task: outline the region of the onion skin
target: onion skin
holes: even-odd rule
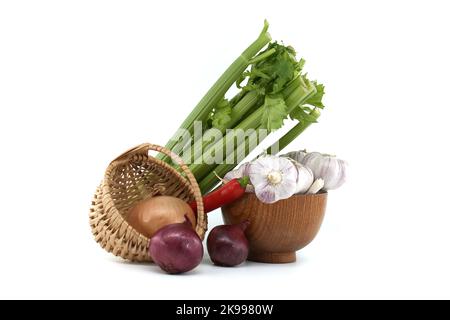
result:
[[[230,267],[236,266],[242,263],[247,259],[249,250],[249,244],[244,232],[250,222],[247,220],[239,224],[233,225],[224,225],[213,228],[209,234],[207,241],[207,249],[213,263],[219,266]]]
[[[151,238],[158,230],[167,225],[175,223],[181,223],[185,221],[185,215],[186,215],[194,228],[196,225],[196,217],[190,206],[184,201],[178,198],[169,196],[156,196],[140,202],[128,211],[126,219],[129,224],[137,231],[148,238]]]
[[[202,260],[204,252],[202,242],[198,235],[192,228],[189,222],[187,220],[183,223],[169,224],[156,232],[150,241],[149,254],[152,259],[161,269],[170,274],[177,274],[187,272],[198,266]]]

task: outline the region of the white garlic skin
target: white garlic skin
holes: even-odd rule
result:
[[[293,151],[286,154],[282,155],[283,157],[287,157],[292,159],[299,163],[303,163],[302,162],[304,158],[307,154],[306,150],[301,150],[299,151]]]
[[[330,155],[325,155],[318,152],[312,152],[304,156],[301,163],[311,169],[316,179],[321,178],[324,180],[324,190],[331,190],[339,188],[346,180],[347,163],[343,160],[342,160]]]
[[[319,191],[323,189],[324,185],[324,180],[320,178],[315,180],[306,193],[307,194],[315,194],[319,192]]]
[[[229,173],[226,173],[223,179],[227,181],[229,181],[233,179],[238,179],[243,177],[244,176],[248,175],[247,170],[247,164],[249,163],[244,163],[238,168],[228,172]]]
[[[256,197],[263,203],[273,203],[279,200],[286,199],[293,195],[297,184],[298,173],[296,168],[291,159],[269,155],[265,155],[251,162],[248,171],[250,180],[254,188]]]
[[[226,183],[227,182],[233,179],[238,179],[248,175],[248,170],[250,163],[246,162],[248,163],[244,163],[238,168],[228,172],[224,177],[223,179]],[[249,182],[246,187],[246,193],[254,193],[254,188]]]
[[[301,164],[295,160],[291,160],[294,164],[296,168],[298,173],[297,180],[297,185],[294,193],[297,194],[304,194],[310,187],[313,184],[314,180],[314,175],[311,169],[306,166]]]

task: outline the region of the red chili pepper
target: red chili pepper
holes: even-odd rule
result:
[[[211,192],[203,197],[204,208],[204,212],[207,213],[232,202],[244,195],[249,179],[248,177],[244,177],[239,179],[233,179],[228,182],[222,186]],[[194,201],[189,204],[195,213],[197,210],[197,203]]]

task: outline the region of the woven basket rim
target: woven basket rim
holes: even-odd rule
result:
[[[108,179],[111,174],[116,168],[124,163],[131,162],[139,162],[141,156],[135,153],[132,158],[128,159],[122,159],[117,161],[113,161],[107,169],[105,173],[104,181],[102,185],[102,192],[104,200],[110,200],[112,203],[113,201],[110,196],[111,192],[109,184],[104,182],[110,179]],[[146,161],[152,162],[162,167],[166,170],[170,172],[173,176],[177,178],[179,182],[183,185],[183,187],[188,189],[191,194],[194,195],[195,191],[193,187],[186,178],[181,175],[178,171],[171,166],[165,162],[152,156],[148,155]],[[135,232],[148,241],[150,239],[141,234],[137,231],[130,225],[128,223],[121,212],[115,207],[111,208],[114,210],[116,214],[120,215],[124,221],[124,223],[127,223]],[[197,218],[197,223],[196,230],[199,235],[203,239],[204,234],[206,231],[206,227],[201,226],[202,230],[199,234],[198,230],[199,224]],[[200,216],[199,210],[197,210],[197,216]]]
[[[124,215],[115,205],[114,201],[111,195],[112,191],[109,181],[112,181],[112,176],[119,167],[133,162],[138,163],[148,162],[159,167],[171,177],[177,180],[182,190],[193,197],[197,203],[197,218],[195,231],[203,241],[207,228],[207,218],[204,212],[203,202],[199,186],[190,170],[178,156],[169,150],[157,145],[145,143],[128,150],[113,160],[105,171],[104,178],[95,195],[90,215],[91,219],[91,226],[97,241],[107,250],[126,259],[145,261],[143,257],[142,248],[143,244],[149,245],[150,239],[140,233],[131,226],[127,221]],[[101,239],[101,236],[97,236],[95,232],[99,227],[106,228],[106,234],[109,235],[115,231],[119,230],[123,237],[130,241],[134,239],[137,243],[130,243],[123,239],[118,242],[123,245],[128,244],[128,247],[134,248],[136,252],[124,254],[120,247],[116,249],[114,239],[109,242],[114,242],[114,244],[104,244],[110,240]],[[176,164],[178,164],[184,176],[172,166],[167,163],[148,154],[150,150],[164,153],[171,157]],[[107,226],[102,225],[98,225],[104,222],[96,222],[96,215],[105,215],[109,217]],[[128,257],[132,254],[132,258]]]

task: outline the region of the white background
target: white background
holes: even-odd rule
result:
[[[261,299],[286,298],[450,298],[450,214],[448,199],[450,153],[448,147],[450,106],[448,96],[450,65],[448,4],[444,1],[229,1],[224,2],[198,1],[2,1],[0,5],[0,192],[1,196],[0,265],[0,298],[158,298],[162,299],[233,298]],[[231,269],[213,267],[208,258],[193,272],[179,276],[164,275],[155,266],[128,264],[102,251],[91,236],[88,220],[89,201],[110,160],[129,147],[145,142],[164,144],[181,122],[221,73],[259,33],[264,18],[269,20],[272,37],[294,46],[306,60],[306,71],[326,85],[326,106],[319,123],[310,128],[290,146],[289,150],[304,148],[336,154],[350,162],[351,178],[344,187],[330,193],[326,218],[319,234],[313,243],[298,253],[298,263],[286,265],[247,264]],[[220,212],[210,213],[210,227],[221,222]]]

